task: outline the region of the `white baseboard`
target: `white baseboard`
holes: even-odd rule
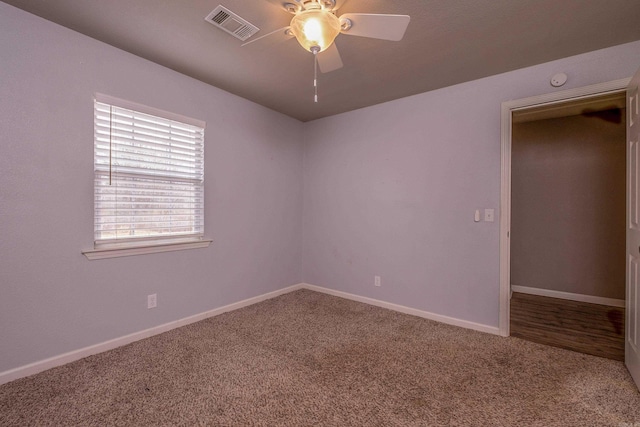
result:
[[[492,334],[499,335],[499,328],[494,326],[486,325],[451,317],[446,316],[404,306],[383,301],[335,290],[314,285],[303,283],[300,288],[307,289],[347,299],[372,305],[415,316],[451,325],[465,328]]]
[[[90,356],[99,353],[106,351],[183,326],[238,309],[303,288],[303,284],[297,284],[282,289],[247,299],[221,307],[164,324],[141,331],[56,356],[6,371],[0,373],[0,385],[20,378],[28,376]]]
[[[83,348],[9,370],[0,373],[0,385],[21,378],[28,376],[96,354],[106,351],[143,339],[166,332],[170,330],[251,305],[300,289],[306,289],[372,305],[460,327],[498,335],[499,328],[432,313],[383,301],[305,283],[301,283],[281,289],[181,319]]]
[[[623,308],[625,307],[625,300],[609,298],[587,295],[571,293],[559,291],[544,289],[521,286],[515,285],[511,285],[511,290],[515,292],[535,295],[549,297],[563,299],[590,303]]]

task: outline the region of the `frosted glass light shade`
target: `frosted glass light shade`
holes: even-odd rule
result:
[[[297,40],[304,49],[311,51],[311,47],[315,46],[319,46],[321,52],[328,48],[340,32],[341,28],[339,20],[334,14],[328,11],[320,10],[308,10],[299,13],[291,20],[291,30]]]

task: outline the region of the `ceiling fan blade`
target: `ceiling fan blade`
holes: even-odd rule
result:
[[[324,51],[319,53],[317,57],[319,68],[322,73],[327,73],[338,69],[343,67],[343,63],[335,42],[334,42]]]
[[[293,35],[288,33],[289,26],[285,26],[287,27],[280,28],[257,38],[251,40],[241,45],[243,47],[258,41],[260,41],[266,38],[270,38],[267,40],[272,44],[278,43],[289,39],[293,37]]]
[[[406,15],[376,14],[354,13],[347,13],[340,16],[341,22],[346,19],[351,20],[351,28],[342,32],[342,34],[367,37],[395,41],[402,40],[410,20],[410,16]]]

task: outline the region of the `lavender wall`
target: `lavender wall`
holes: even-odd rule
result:
[[[624,109],[597,114],[590,116],[579,115],[513,124],[512,155],[511,266],[511,283],[515,285],[617,299],[625,299],[626,207],[626,129]]]
[[[307,123],[305,130],[303,240],[303,275],[305,282],[477,323],[497,327],[499,314],[499,213],[500,191],[500,110],[502,102],[631,76],[640,65],[640,41],[466,83]],[[496,222],[473,223],[475,209],[496,208]],[[569,81],[563,88],[555,89],[549,85],[550,76],[558,72],[568,73]],[[374,287],[374,275],[382,276],[382,287]]]
[[[302,123],[14,8],[0,2],[0,372],[185,317],[301,282]],[[214,240],[210,248],[94,261],[88,261],[80,252],[93,246],[93,95],[96,91],[206,121],[205,164],[205,234]],[[158,309],[146,310],[146,295],[158,293]]]
[[[549,77],[560,70],[569,73],[569,88],[630,76],[640,64],[640,42],[625,45],[472,82],[304,124],[174,72],[0,3],[0,342],[0,372],[285,287],[303,281],[492,326],[498,323],[498,218],[495,223],[472,223],[474,209],[498,208],[500,167],[500,102],[550,92]],[[96,91],[206,121],[206,234],[215,240],[208,249],[89,261],[80,252],[92,246],[93,149],[92,96]],[[158,309],[146,310],[146,294],[158,293]],[[382,275],[382,288],[373,288],[373,275]]]

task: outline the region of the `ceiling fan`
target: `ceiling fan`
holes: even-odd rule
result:
[[[283,40],[290,39],[295,37],[302,47],[313,54],[316,68],[319,66],[321,72],[327,73],[343,67],[343,63],[339,52],[334,42],[336,37],[341,34],[397,41],[402,39],[410,20],[408,15],[354,13],[346,13],[338,17],[336,13],[337,9],[336,0],[294,0],[283,4],[284,10],[294,15],[289,26],[281,28],[243,44],[242,47],[266,38]],[[313,101],[317,102],[317,68],[314,77],[315,96]]]

